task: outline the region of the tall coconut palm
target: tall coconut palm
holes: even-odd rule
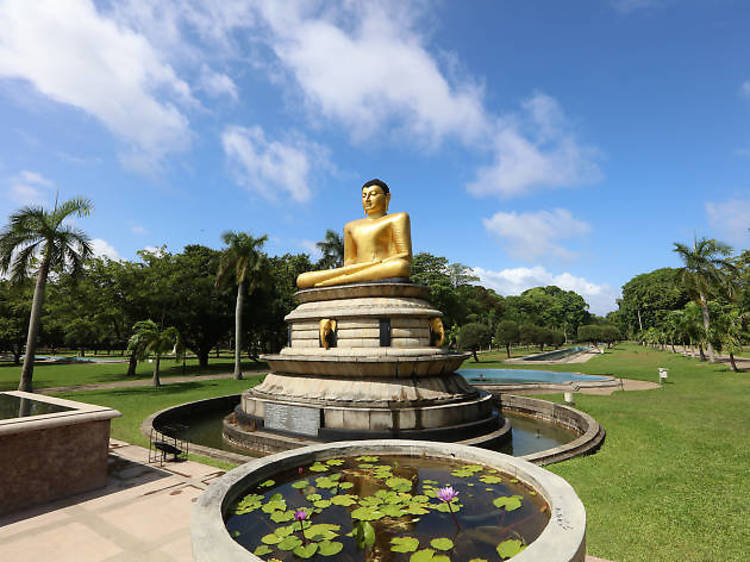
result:
[[[328,269],[342,267],[344,264],[344,242],[342,236],[338,233],[328,228],[324,240],[316,243],[317,248],[321,251],[322,257],[318,264],[319,269]]]
[[[152,320],[138,321],[133,326],[133,334],[129,340],[128,347],[136,356],[140,360],[146,359],[150,355],[154,355],[153,385],[157,387],[161,386],[159,373],[161,357],[171,352],[175,353],[175,360],[180,360],[183,355],[183,347],[177,329],[173,327],[162,329]]]
[[[678,254],[685,266],[678,271],[678,276],[692,300],[701,308],[703,326],[707,335],[710,330],[710,318],[708,306],[708,299],[716,296],[727,286],[730,273],[734,271],[735,267],[728,258],[732,253],[731,247],[714,239],[703,238],[695,239],[692,248],[679,243],[674,243],[673,251]],[[707,337],[707,349],[711,363],[715,360],[714,348]]]
[[[217,287],[223,286],[232,276],[237,286],[237,292],[235,316],[235,353],[234,378],[239,380],[243,378],[241,367],[242,333],[242,314],[245,293],[252,294],[256,288],[264,282],[267,272],[265,255],[259,250],[267,240],[266,234],[257,239],[245,232],[234,232],[228,231],[221,236],[227,246],[221,258],[216,280]]]
[[[8,224],[0,233],[0,273],[10,272],[13,282],[19,282],[28,276],[33,267],[37,268],[36,281],[29,324],[24,362],[18,390],[31,392],[35,353],[47,279],[50,271],[68,268],[73,276],[79,276],[85,260],[90,258],[93,253],[89,237],[81,230],[64,223],[65,219],[73,215],[80,217],[87,216],[93,209],[92,201],[84,198],[75,198],[60,204],[56,202],[52,211],[39,206],[27,206],[10,215]]]

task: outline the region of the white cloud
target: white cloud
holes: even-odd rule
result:
[[[315,150],[310,146],[304,146],[301,142],[294,145],[275,141],[267,140],[262,128],[257,126],[250,128],[232,126],[227,128],[222,135],[222,142],[224,150],[234,171],[237,181],[251,191],[256,192],[269,199],[279,199],[284,196],[289,196],[296,202],[306,202],[310,197],[311,193],[308,176],[311,168],[311,158],[308,154],[309,149]]]
[[[426,50],[423,39],[413,28],[414,13],[409,8],[395,3],[385,6],[368,3],[344,3],[336,8],[326,5],[324,10],[313,13],[309,4],[268,2],[261,4],[260,12],[271,32],[268,42],[281,63],[293,76],[308,104],[327,117],[345,123],[355,140],[370,138],[396,122],[402,132],[431,143],[438,142],[447,135],[457,135],[464,139],[476,138],[485,126],[480,90],[469,81],[451,83],[442,73],[433,57]]]
[[[742,95],[748,98],[750,98],[750,80],[746,80],[741,86],[740,90]]]
[[[568,259],[574,254],[556,243],[561,240],[586,234],[590,231],[590,226],[586,223],[577,219],[566,209],[557,208],[551,211],[541,211],[534,213],[499,212],[490,218],[483,219],[483,223],[487,231],[505,241],[507,250],[510,255],[516,258],[533,261],[539,256],[552,255]]]
[[[95,238],[91,240],[91,245],[93,249],[93,252],[96,257],[106,257],[113,260],[120,260],[121,256],[111,244],[104,240],[99,238]]]
[[[238,92],[237,87],[233,80],[226,74],[213,71],[205,64],[202,68],[200,78],[200,86],[205,92],[214,97],[218,97],[225,95],[236,101],[238,100]]]
[[[540,265],[530,268],[523,267],[496,271],[487,270],[477,267],[473,268],[474,274],[478,276],[483,285],[494,290],[503,295],[517,295],[530,288],[541,286],[555,285],[565,290],[571,290],[581,295],[590,306],[590,311],[599,315],[603,315],[610,311],[617,309],[616,299],[619,298],[619,292],[606,284],[597,284],[589,281],[584,278],[575,276],[570,273],[553,274]]]
[[[76,107],[94,116],[126,143],[127,148],[121,157],[124,162],[140,171],[153,171],[166,154],[186,147],[190,136],[187,119],[173,103],[195,104],[189,87],[160,56],[145,37],[108,19],[98,12],[93,3],[87,0],[73,0],[62,2],[55,0],[6,0],[0,9],[0,77],[20,78],[32,83],[37,90],[55,101]]]
[[[312,259],[315,260],[322,258],[322,253],[318,247],[316,242],[309,240],[300,240],[299,246],[309,253]]]
[[[9,187],[8,200],[18,205],[48,205],[54,193],[54,183],[39,173],[23,170],[8,180]]]
[[[478,170],[476,179],[467,185],[469,192],[478,196],[494,195],[507,196],[519,195],[537,187],[563,187],[596,182],[603,177],[597,163],[598,152],[595,148],[580,144],[570,130],[566,117],[556,100],[544,94],[536,94],[522,104],[522,113],[499,120],[492,142],[495,162]]]
[[[707,202],[705,206],[708,217],[709,224],[724,236],[728,242],[738,245],[746,244],[750,238],[750,232],[747,231],[750,227],[750,199],[734,199],[722,202]]]

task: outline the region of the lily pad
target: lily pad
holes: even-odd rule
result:
[[[488,562],[487,559],[479,558],[474,558],[470,560],[468,561],[470,562]]]
[[[440,554],[435,554],[431,560],[431,562],[451,562],[450,557]]]
[[[285,511],[275,511],[271,513],[270,517],[273,522],[280,523],[290,521],[294,519],[294,512],[290,510]]]
[[[416,551],[419,545],[419,540],[415,538],[411,537],[395,537],[390,541],[392,545],[390,549],[394,552],[403,552],[403,553]]]
[[[269,479],[259,484],[259,487],[270,487],[274,486],[276,482],[273,480]]]
[[[435,552],[433,549],[423,549],[416,552],[409,557],[409,562],[429,562],[433,560],[433,556]]]
[[[401,505],[395,504],[390,504],[379,507],[378,510],[385,516],[393,518],[397,518],[404,515]]]
[[[339,553],[343,548],[343,544],[339,542],[335,541],[323,541],[318,544],[318,554],[325,556],[333,556]]]
[[[261,508],[264,513],[270,514],[275,511],[286,511],[287,508],[285,499],[279,499],[277,500],[270,500]]]
[[[308,559],[315,555],[318,549],[318,543],[309,543],[305,545],[301,544],[294,548],[293,551],[294,555],[304,559]]]
[[[345,461],[342,459],[330,459],[326,461],[326,465],[327,464],[331,466],[338,466],[343,465]]]
[[[505,559],[510,558],[521,552],[525,547],[522,541],[517,539],[508,539],[498,544],[496,549],[500,557]]]
[[[322,495],[321,495],[317,493],[314,493],[307,495],[306,498],[309,501],[314,502],[319,500],[322,499]]]
[[[522,503],[522,496],[518,495],[512,496],[501,496],[492,501],[496,508],[503,508],[507,511],[512,511],[521,507]]]
[[[316,479],[316,486],[324,489],[336,487],[339,483],[337,481],[328,477],[320,477]]]
[[[363,469],[369,469],[373,468],[374,465],[370,463],[362,463],[358,465],[358,468]]]
[[[346,490],[344,489],[349,489],[355,486],[354,485],[352,482],[340,482],[339,485],[340,488]]]
[[[392,477],[386,480],[386,485],[396,491],[407,492],[411,490],[413,485],[411,481],[404,478],[396,477]]]
[[[355,459],[358,461],[370,463],[378,462],[380,457],[376,456],[360,456]]]
[[[262,537],[261,540],[264,544],[277,544],[283,540],[283,538],[273,533],[271,533]]]
[[[329,467],[319,462],[315,463],[309,467],[309,471],[310,470],[314,472],[324,472],[328,471]]]
[[[291,525],[278,527],[274,532],[274,534],[282,538],[291,535],[295,530],[295,525],[293,524]]]
[[[265,545],[260,545],[252,552],[257,556],[263,556],[272,552],[272,550],[269,546]]]
[[[367,506],[358,508],[351,512],[350,516],[355,519],[366,521],[381,519],[385,515],[374,506]]]
[[[310,526],[305,535],[311,540],[316,541],[329,541],[337,537],[340,529],[340,525],[324,523],[318,523]]]
[[[430,480],[426,479],[422,481],[424,484],[439,485],[439,482],[432,480]]]
[[[433,508],[438,511],[445,513],[450,513],[451,511],[455,513],[461,510],[462,504],[457,503],[456,501],[452,501],[449,508],[448,502],[442,502],[438,505],[434,505]]]
[[[430,546],[438,550],[443,551],[447,551],[453,548],[454,544],[452,540],[448,538],[435,538],[430,541]]]
[[[353,495],[349,494],[342,494],[331,497],[331,503],[335,505],[344,506],[346,507],[357,503],[357,497]]]
[[[406,506],[403,510],[405,514],[414,515],[423,515],[429,513],[429,509],[426,509],[423,503],[413,503]]]
[[[496,484],[502,482],[502,478],[499,477],[494,475],[483,475],[478,479],[482,482],[486,484]]]
[[[301,480],[291,484],[292,488],[298,489],[302,489],[310,485],[308,480]]]
[[[302,545],[302,541],[298,536],[290,535],[281,540],[277,545],[278,549],[287,551],[296,549],[298,546]]]
[[[474,472],[464,469],[455,469],[457,470],[453,470],[450,474],[455,477],[464,478],[473,476]]]
[[[313,504],[316,508],[323,509],[327,508],[331,505],[331,501],[326,499],[320,499],[322,500],[315,501]]]

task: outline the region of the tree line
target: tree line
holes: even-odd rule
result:
[[[694,239],[691,245],[675,243],[673,249],[683,263],[682,268],[662,268],[635,276],[622,287],[622,297],[618,302],[618,310],[608,314],[608,319],[617,326],[627,337],[643,344],[676,350],[675,346],[694,351],[703,361],[715,361],[717,353],[727,353],[733,371],[738,369],[735,358],[750,341],[750,250],[735,251],[732,247],[715,239],[703,237]]]

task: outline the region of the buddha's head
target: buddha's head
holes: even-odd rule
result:
[[[380,179],[375,178],[365,183],[362,188],[362,203],[365,213],[369,216],[379,217],[387,213],[391,195],[388,185]]]

